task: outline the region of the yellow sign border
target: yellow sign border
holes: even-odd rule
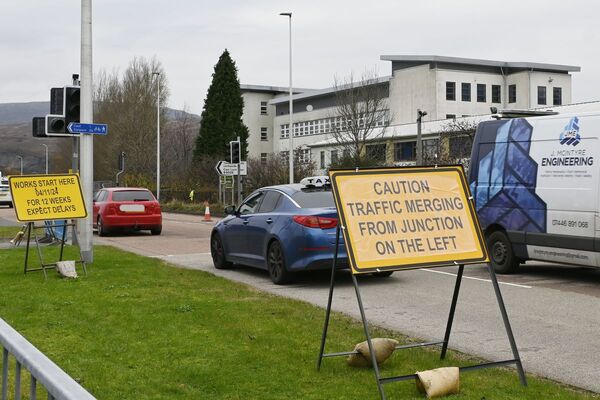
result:
[[[35,175],[15,175],[9,177],[9,184],[13,200],[13,204],[17,220],[21,222],[30,222],[52,220],[77,219],[82,218],[87,218],[88,214],[84,199],[80,181],[78,174],[37,174]],[[19,208],[12,187],[12,179],[33,178],[60,178],[63,177],[75,177],[80,198],[82,207],[84,212],[84,214],[79,213],[75,215],[50,217],[40,216],[40,218],[30,218],[20,219]]]
[[[474,201],[470,191],[462,165],[448,165],[437,167],[395,167],[351,169],[329,169],[329,176],[336,206],[346,246],[349,263],[353,274],[416,269],[483,263],[490,261],[484,237],[475,208]],[[467,203],[471,225],[477,236],[477,243],[481,251],[480,255],[471,258],[458,259],[454,258],[432,262],[423,263],[403,264],[381,267],[362,267],[358,265],[349,231],[343,227],[347,226],[347,217],[342,206],[337,180],[337,176],[373,175],[415,173],[433,173],[436,172],[456,172]]]

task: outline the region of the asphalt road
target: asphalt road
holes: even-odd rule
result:
[[[526,371],[600,393],[600,352],[596,349],[600,344],[600,270],[530,262],[523,266],[519,275],[499,276],[502,291],[516,340]],[[226,278],[248,284],[268,292],[309,302],[322,307],[326,307],[329,285],[328,272],[303,275],[294,285],[280,286],[272,284],[266,272],[240,266],[231,270],[219,271],[212,267],[208,238],[213,223],[203,222],[201,216],[164,214],[162,236],[152,236],[147,232],[121,234],[105,238],[94,237],[95,243],[112,245],[147,256],[159,258],[184,268],[204,270]],[[442,340],[455,280],[456,268],[402,271],[384,279],[360,276],[359,283],[367,317],[370,323],[389,328],[426,340]],[[450,344],[452,348],[492,360],[512,359],[508,342],[487,270],[484,266],[465,266],[465,278],[462,284]],[[335,310],[360,318],[350,274],[345,270],[338,274],[333,305]],[[14,219],[14,212],[0,209],[0,224]],[[320,332],[315,332],[315,358],[318,352]],[[333,343],[328,343],[327,351],[344,351]]]

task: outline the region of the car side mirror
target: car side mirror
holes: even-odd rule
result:
[[[235,215],[236,213],[236,209],[234,205],[229,205],[224,208],[224,213],[227,215]]]

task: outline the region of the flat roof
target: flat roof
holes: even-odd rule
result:
[[[352,84],[345,84],[338,87],[332,87],[318,90],[314,90],[296,95],[292,96],[294,101],[299,100],[315,97],[325,96],[334,93],[338,90],[343,90],[351,87]],[[289,102],[289,95],[284,97],[280,97],[276,99],[272,99],[268,104],[279,104]],[[389,82],[392,76],[377,77],[371,84],[375,85],[378,84]],[[360,83],[359,81],[354,83]]]
[[[240,89],[242,92],[246,91],[255,92],[278,93],[289,93],[289,87],[283,87],[263,85],[240,84]],[[310,91],[314,91],[316,89],[296,88],[292,88],[293,93],[302,93]]]
[[[527,62],[512,62],[477,59],[432,55],[381,55],[379,59],[386,61],[394,61],[419,64],[428,63],[447,63],[462,64],[478,66],[485,66],[509,68],[529,69],[540,70],[549,70],[565,72],[581,72],[581,66]]]

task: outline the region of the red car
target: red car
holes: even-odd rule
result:
[[[114,188],[104,188],[99,190],[94,197],[93,208],[93,220],[99,236],[104,236],[112,230],[119,228],[125,229],[144,230],[150,230],[153,235],[160,235],[162,228],[162,215],[160,205],[152,193],[148,189],[142,188],[116,187]]]

